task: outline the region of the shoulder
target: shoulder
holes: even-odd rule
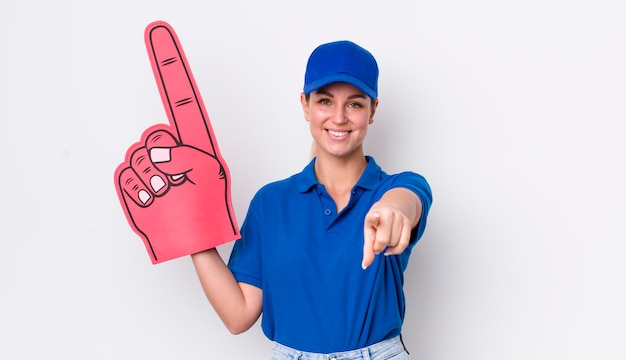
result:
[[[258,190],[254,198],[261,198],[269,196],[274,197],[284,195],[290,195],[307,192],[318,182],[315,177],[313,168],[314,160],[312,160],[302,171],[285,178],[271,182],[265,185]]]
[[[424,176],[414,171],[405,171],[389,174],[379,168],[380,180],[379,190],[385,192],[388,190],[395,188],[406,188],[416,193],[424,204],[429,205],[432,201],[432,191],[430,185]],[[370,162],[373,162],[373,158],[371,158]]]
[[[299,178],[301,174],[295,174],[290,177],[274,181],[266,184],[257,191],[252,200],[253,203],[264,202],[268,202],[275,203],[286,197],[294,194],[300,192],[300,183]]]
[[[382,169],[375,161],[373,157],[367,155],[368,161],[368,169],[365,170],[370,172],[371,176],[378,177],[380,182],[383,187],[388,187],[392,188],[404,185],[417,187],[426,189],[430,192],[430,186],[425,177],[418,173],[411,171],[405,171],[389,174]]]
[[[387,181],[386,181],[388,189],[395,188],[405,188],[414,192],[425,206],[429,207],[432,202],[432,191],[430,185],[424,176],[412,171],[405,171],[396,174],[388,175]]]
[[[273,181],[264,185],[257,191],[256,195],[261,196],[267,194],[272,194],[288,191],[293,188],[297,188],[296,184],[298,180],[296,180],[299,174],[295,174],[287,178],[282,179]]]
[[[411,171],[404,171],[395,174],[387,175],[387,180],[396,183],[411,183],[416,185],[430,187],[428,182],[425,177],[418,173]]]

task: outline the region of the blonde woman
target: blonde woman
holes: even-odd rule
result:
[[[304,86],[300,100],[313,140],[312,158],[300,173],[264,186],[254,196],[241,229],[242,238],[235,243],[227,266],[214,248],[191,256],[206,295],[228,329],[235,334],[246,331],[262,316],[263,333],[274,343],[273,359],[410,359],[400,336],[405,312],[403,277],[412,248],[423,234],[432,198],[430,187],[421,175],[411,172],[388,175],[376,163],[373,157],[364,155],[363,143],[378,106],[378,64],[369,51],[350,41],[338,41],[320,45],[313,51],[307,63]]]

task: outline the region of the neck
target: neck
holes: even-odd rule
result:
[[[342,210],[348,203],[350,198],[352,189],[361,176],[367,164],[367,162],[362,152],[357,156],[352,156],[348,158],[340,158],[329,156],[317,156],[315,164],[315,174],[318,181],[325,186],[327,193],[333,198],[338,212]]]
[[[341,158],[319,154],[315,163],[315,174],[318,181],[322,184],[330,191],[335,191],[342,192],[351,190],[361,176],[367,164],[364,154],[361,152],[356,152],[355,154],[345,158]]]

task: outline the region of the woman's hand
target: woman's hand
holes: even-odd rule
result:
[[[395,255],[400,254],[409,246],[411,231],[418,224],[421,214],[421,209],[422,205],[418,196],[413,192],[404,188],[395,188],[386,192],[381,199],[372,206],[366,215],[364,223],[364,242],[362,268],[365,269],[372,264],[375,256],[384,251],[384,255]]]

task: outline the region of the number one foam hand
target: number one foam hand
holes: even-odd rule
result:
[[[155,78],[170,125],[160,124],[152,126],[144,132],[140,141],[129,148],[124,161],[115,171],[115,183],[118,196],[130,226],[142,239],[153,264],[159,263],[209,249],[240,238],[239,228],[233,211],[230,190],[230,174],[226,163],[221,156],[206,109],[177,35],[169,24],[161,20],[147,25],[145,32],[145,42]]]

